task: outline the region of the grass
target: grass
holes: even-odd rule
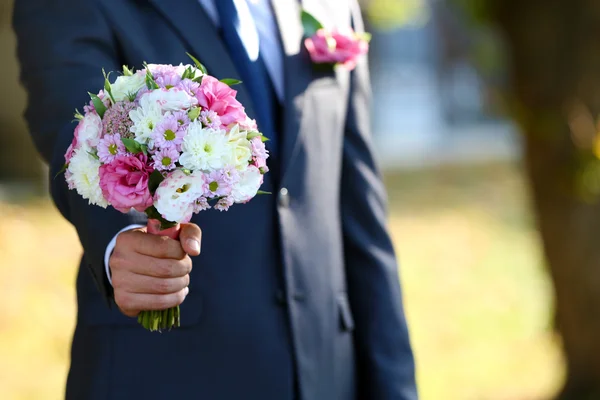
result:
[[[551,287],[543,270],[539,245],[527,206],[525,186],[517,167],[509,164],[480,167],[443,169],[388,175],[387,180],[391,205],[390,228],[399,254],[406,309],[418,365],[418,379],[423,400],[534,400],[548,398],[561,385],[563,369],[557,341],[551,330]],[[47,202],[22,205],[0,205],[0,302],[2,309],[0,324],[0,385],[3,400],[62,399],[75,312],[74,281],[80,250],[74,231]]]

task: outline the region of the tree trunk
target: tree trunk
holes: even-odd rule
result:
[[[490,15],[505,35],[511,59],[512,86],[511,101],[525,137],[525,164],[531,185],[533,202],[544,247],[545,255],[553,281],[556,304],[556,326],[562,337],[567,366],[566,382],[557,399],[572,400],[600,399],[600,206],[598,199],[599,160],[594,155],[594,143],[597,139],[596,119],[600,110],[600,0],[490,0]]]

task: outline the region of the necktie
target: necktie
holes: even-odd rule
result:
[[[275,121],[276,113],[275,109],[277,102],[275,93],[265,65],[260,55],[253,54],[255,49],[247,49],[240,35],[244,33],[238,11],[234,0],[216,0],[215,4],[220,17],[222,35],[241,78],[250,95],[253,105],[255,115],[249,116],[256,119],[260,131],[271,140],[266,145],[272,154],[277,150],[277,144]],[[251,59],[249,52],[256,59]]]

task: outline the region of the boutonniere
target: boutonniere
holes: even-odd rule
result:
[[[314,64],[322,64],[335,66],[340,65],[349,70],[353,70],[356,65],[358,57],[367,53],[369,49],[369,42],[372,36],[368,33],[357,33],[350,27],[345,31],[325,29],[322,23],[311,14],[302,9],[301,16],[302,22],[306,39],[304,43]]]

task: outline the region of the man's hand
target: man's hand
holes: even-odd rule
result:
[[[189,256],[196,256],[200,254],[201,234],[200,228],[194,224],[182,224],[179,241],[146,233],[146,228],[134,229],[120,233],[117,237],[116,246],[110,258],[109,264],[111,271],[115,302],[126,316],[134,317],[144,310],[162,310],[177,306],[183,302],[189,291],[188,287],[190,279],[189,274],[192,268],[192,262]]]

